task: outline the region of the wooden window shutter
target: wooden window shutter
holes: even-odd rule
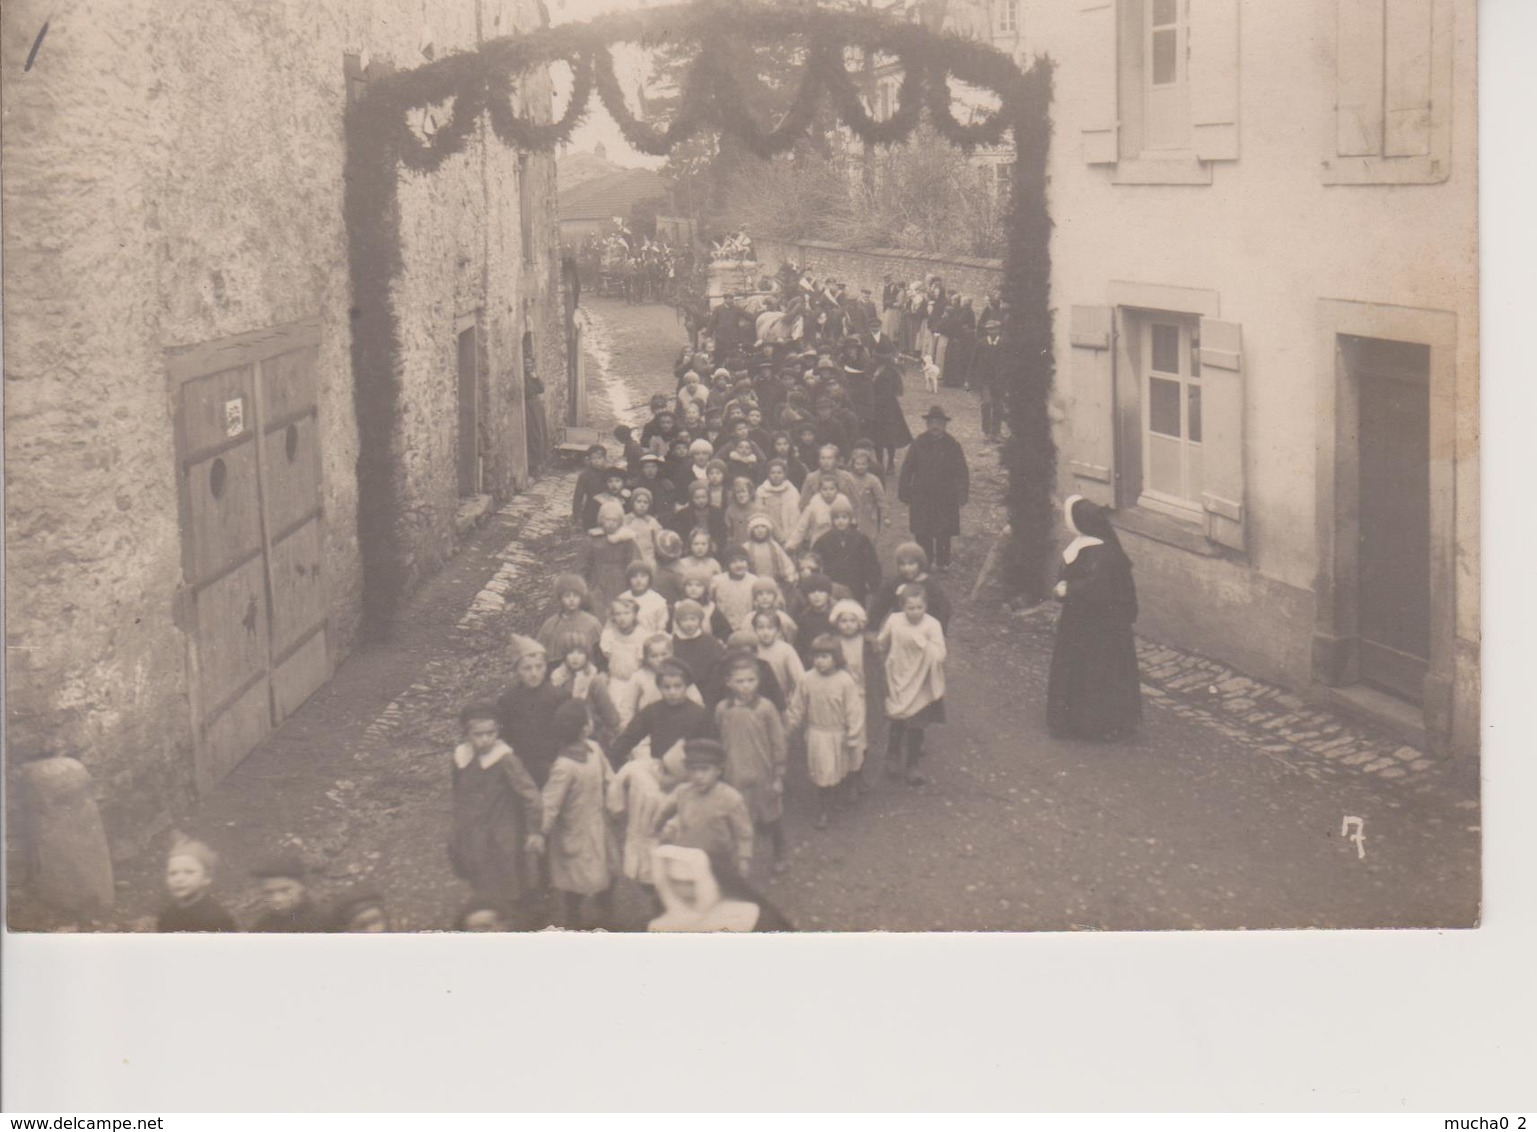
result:
[[[1431,151],[1432,73],[1432,0],[1392,0],[1386,6],[1384,82],[1384,131],[1383,154],[1390,157],[1428,155]]]
[[[1207,537],[1218,544],[1237,550],[1245,550],[1244,397],[1241,326],[1236,323],[1203,317],[1200,323],[1201,410],[1204,484],[1202,499]]]
[[[1071,424],[1072,440],[1070,464],[1075,491],[1091,501],[1112,508],[1116,506],[1115,475],[1115,420],[1113,350],[1113,311],[1111,307],[1072,306],[1070,326],[1072,396]]]
[[[1189,10],[1189,76],[1194,148],[1198,158],[1203,161],[1236,160],[1239,155],[1239,23],[1238,0],[1193,0]]]
[[[1341,156],[1379,156],[1383,151],[1384,124],[1383,107],[1385,0],[1336,0],[1337,28],[1336,59],[1336,153]]]
[[[1084,54],[1084,65],[1081,71],[1083,119],[1082,132],[1083,160],[1089,164],[1114,164],[1119,160],[1118,37],[1116,0],[1080,0],[1082,50]]]

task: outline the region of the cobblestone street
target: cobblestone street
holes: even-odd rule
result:
[[[1133,742],[1106,746],[1051,740],[1044,728],[1044,692],[1055,609],[1016,610],[969,597],[1001,520],[1004,479],[996,448],[981,441],[975,396],[951,389],[932,397],[909,387],[903,405],[911,421],[935,398],[946,407],[972,466],[973,489],[953,567],[943,581],[958,609],[951,627],[949,722],[932,733],[927,786],[915,789],[885,781],[826,832],[813,831],[804,769],[789,782],[786,821],[791,867],[763,887],[798,928],[830,930],[1146,929],[1430,926],[1468,924],[1476,917],[1479,890],[1478,783],[1470,766],[1431,756],[1220,666],[1146,641],[1140,644],[1146,703],[1145,725]],[[325,876],[324,892],[364,879],[385,892],[398,930],[445,928],[468,891],[451,875],[444,849],[449,806],[447,761],[459,704],[505,683],[508,633],[532,631],[547,610],[551,577],[576,561],[568,511],[575,469],[556,469],[505,505],[402,611],[391,638],[350,658],[330,684],[236,770],[183,826],[217,846],[227,861],[220,893],[239,914],[250,915],[255,895],[243,878],[254,860],[283,848],[300,852]],[[639,419],[649,393],[668,390],[682,332],[670,308],[592,301],[589,370],[596,426]],[[129,927],[160,903],[159,855],[147,854],[119,869],[118,927]],[[905,514],[879,540],[883,565],[906,534]],[[1342,838],[1345,818],[1361,818],[1362,841]],[[619,910],[634,918],[640,905],[622,893]]]

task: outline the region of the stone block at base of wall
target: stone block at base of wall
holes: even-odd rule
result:
[[[25,879],[33,893],[57,909],[74,914],[95,914],[109,910],[115,895],[113,871],[103,822],[94,797],[94,783],[84,766],[76,759],[57,757],[23,763],[14,770],[20,813],[25,815],[17,846],[23,855]]]

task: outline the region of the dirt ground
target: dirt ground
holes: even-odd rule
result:
[[[1051,610],[1016,611],[994,600],[972,601],[971,590],[1002,521],[999,449],[982,442],[976,397],[961,390],[908,390],[903,403],[912,422],[935,400],[949,411],[972,468],[973,494],[945,587],[957,607],[950,640],[948,723],[930,730],[929,785],[914,788],[873,775],[874,791],[824,832],[814,831],[804,770],[791,776],[785,821],[791,867],[780,877],[759,877],[765,892],[800,929],[853,931],[1415,927],[1470,926],[1478,915],[1480,840],[1477,767],[1424,759],[1380,735],[1313,713],[1307,743],[1278,741],[1276,726],[1205,704],[1207,663],[1144,644],[1144,670],[1159,664],[1165,676],[1148,685],[1144,727],[1130,743],[1097,745],[1050,739],[1044,728],[1044,691],[1052,638]],[[330,684],[236,769],[180,826],[214,845],[225,859],[217,894],[243,919],[255,913],[251,865],[277,850],[297,851],[316,867],[322,896],[361,882],[383,891],[398,931],[446,929],[469,891],[451,875],[444,849],[449,810],[449,761],[460,703],[503,686],[508,633],[533,630],[547,611],[552,575],[575,562],[575,532],[568,522],[572,472],[558,469],[500,510],[402,610],[389,637],[349,657]],[[671,369],[684,335],[670,308],[591,302],[594,423],[639,419],[647,394],[673,389]],[[12,927],[124,929],[142,925],[161,903],[158,852],[119,867],[120,907],[107,923],[66,925],[20,898],[12,906]],[[893,492],[894,520],[878,541],[884,565],[907,530]],[[644,909],[634,892],[623,892],[618,907],[625,926],[639,926]],[[1364,843],[1341,838],[1346,816],[1362,818]]]

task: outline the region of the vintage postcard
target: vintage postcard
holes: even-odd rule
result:
[[[13,1],[3,12],[6,874],[12,932],[736,931],[902,932],[1476,927],[1481,912],[1477,6],[1470,0],[879,0],[869,3],[332,0],[251,5]]]

